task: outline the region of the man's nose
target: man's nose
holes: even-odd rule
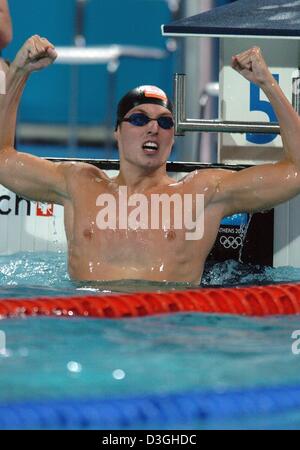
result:
[[[157,120],[153,119],[151,119],[147,125],[148,128],[147,133],[152,134],[152,133],[156,133],[158,132],[158,128],[159,126]]]

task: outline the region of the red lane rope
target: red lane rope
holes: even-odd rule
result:
[[[81,296],[44,297],[16,299],[0,299],[0,318],[4,318],[20,316],[34,316],[38,315],[74,317],[75,316],[109,318],[133,317],[178,312],[197,312],[254,316],[300,314],[300,284],[286,284],[284,285],[258,286],[227,288],[204,288],[183,291],[155,292],[127,294],[116,294],[105,296],[98,295],[79,297]]]

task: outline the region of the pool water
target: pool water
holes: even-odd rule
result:
[[[34,253],[28,252],[22,252],[7,256],[0,256],[0,297],[15,296],[33,296],[43,293],[47,295],[73,294],[84,295],[90,292],[106,293],[111,292],[122,292],[151,291],[195,288],[190,283],[156,282],[137,280],[104,281],[94,282],[75,282],[70,279],[67,271],[66,254],[59,252],[38,252]],[[300,280],[300,269],[288,266],[276,268],[240,263],[236,261],[231,260],[220,263],[207,263],[203,276],[201,286],[205,287],[214,286],[224,286],[251,285],[291,282],[296,282]]]
[[[6,349],[0,357],[0,403],[7,402],[69,398],[108,398],[155,393],[159,394],[195,390],[225,391],[229,389],[238,389],[298,384],[300,368],[300,355],[293,354],[291,333],[300,328],[300,318],[296,316],[279,316],[264,318],[195,313],[184,314],[177,314],[118,320],[70,318],[31,318],[5,319],[0,321],[0,330],[6,333]],[[73,283],[66,273],[65,254],[35,254],[22,253],[0,259],[0,297],[24,297],[40,295],[82,295],[91,293],[129,292],[141,290],[188,289],[187,284],[128,281],[109,283]],[[283,281],[292,282],[300,279],[300,270],[291,268],[274,269],[245,266],[232,261],[207,267],[202,286],[228,284],[254,284]],[[294,411],[287,416],[256,418],[249,422],[237,419],[217,426],[223,427],[273,427],[281,425],[300,427],[300,414]],[[211,422],[206,428],[214,428]]]
[[[132,319],[112,320],[37,318],[3,320],[0,327],[6,334],[7,356],[0,358],[0,383],[7,388],[0,391],[0,401],[48,398],[59,398],[63,395],[77,397],[127,394],[158,393],[202,388],[206,389],[252,387],[257,385],[296,384],[299,378],[300,356],[293,355],[291,348],[291,331],[300,328],[300,320],[296,317],[276,317],[265,319],[199,314],[177,314],[172,315]]]

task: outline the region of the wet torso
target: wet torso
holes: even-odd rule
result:
[[[214,242],[222,215],[220,208],[211,204],[210,200],[215,188],[208,183],[209,176],[201,173],[201,178],[193,175],[186,177],[183,181],[165,184],[143,192],[143,200],[147,201],[148,222],[143,221],[145,229],[138,228],[137,224],[145,217],[137,208],[142,202],[127,207],[127,222],[124,226],[124,197],[119,197],[119,187],[115,181],[107,177],[97,168],[92,166],[83,168],[74,168],[68,179],[68,187],[70,198],[65,204],[65,224],[69,254],[69,271],[72,278],[83,280],[142,279],[160,281],[186,281],[199,284],[206,258]],[[178,194],[184,199],[183,194],[191,194],[193,214],[189,219],[196,218],[196,194],[203,194],[205,199],[204,234],[200,239],[187,239],[187,234],[192,229],[187,229],[183,211],[189,207],[182,201],[182,228],[179,221],[174,222],[174,209],[169,210],[170,223],[163,221],[160,210],[159,228],[151,221],[152,199],[154,194]],[[107,224],[109,216],[100,213],[105,206],[107,212],[108,204],[103,201],[115,199],[116,223]],[[123,205],[123,219],[120,219],[119,210],[120,204]],[[114,207],[112,201],[110,206],[113,219]],[[132,194],[127,189],[127,199]],[[106,198],[102,197],[103,194],[111,194]],[[106,223],[110,228],[103,229]],[[100,198],[103,206],[99,206]],[[200,218],[199,232],[202,222]],[[125,191],[123,186],[123,196]]]

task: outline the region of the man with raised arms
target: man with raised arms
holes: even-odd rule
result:
[[[78,280],[140,279],[162,281],[175,281],[199,283],[207,256],[215,241],[221,218],[238,212],[263,210],[290,199],[300,192],[300,120],[271,74],[258,48],[252,48],[234,57],[232,61],[233,68],[246,78],[261,87],[272,104],[279,120],[284,147],[284,158],[277,163],[260,165],[237,172],[228,170],[214,169],[195,171],[178,182],[169,177],[166,171],[166,164],[174,142],[174,132],[171,103],[163,91],[153,86],[142,86],[131,91],[119,101],[115,135],[120,153],[120,172],[115,178],[110,178],[103,172],[92,165],[81,163],[55,163],[15,151],[13,146],[17,110],[26,81],[33,71],[43,69],[53,63],[57,55],[54,46],[44,38],[33,36],[21,48],[8,70],[6,80],[6,95],[0,95],[0,183],[20,195],[36,201],[57,203],[64,206],[64,217],[68,248],[68,264],[70,276]],[[164,216],[165,212],[151,201],[163,197],[166,201],[162,206],[168,207],[169,219]],[[189,199],[180,204],[179,199]]]

